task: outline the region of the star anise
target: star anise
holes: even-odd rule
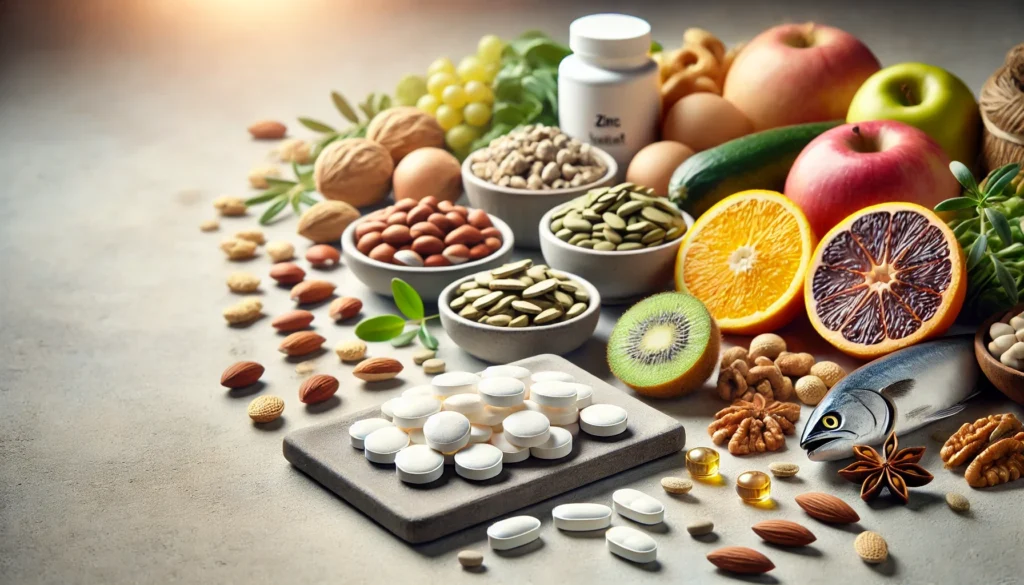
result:
[[[838,472],[841,477],[855,483],[862,483],[861,498],[866,501],[872,500],[881,493],[882,488],[888,488],[889,492],[905,505],[909,499],[909,488],[926,485],[935,478],[918,464],[925,452],[925,447],[916,447],[899,450],[895,431],[886,440],[883,446],[884,456],[879,454],[874,448],[864,445],[853,446],[856,461]]]

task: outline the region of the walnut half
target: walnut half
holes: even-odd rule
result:
[[[967,463],[991,443],[1010,434],[1024,430],[1024,425],[1011,413],[992,415],[977,420],[972,423],[964,423],[957,432],[952,435],[941,448],[940,455],[947,468],[957,467]]]
[[[966,470],[965,478],[970,486],[974,488],[990,487],[1019,479],[1024,473],[1024,432],[1019,432],[1013,437],[1003,438],[991,444],[972,461]]]

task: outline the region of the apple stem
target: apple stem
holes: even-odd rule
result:
[[[918,105],[918,101],[916,96],[909,84],[904,83],[900,85],[900,91],[904,99],[904,105],[911,106]]]

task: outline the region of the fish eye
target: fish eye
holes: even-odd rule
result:
[[[833,414],[828,414],[823,417],[821,421],[823,426],[828,429],[835,429],[839,427],[840,421],[838,416]]]

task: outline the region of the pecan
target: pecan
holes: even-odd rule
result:
[[[727,443],[729,452],[736,455],[779,450],[785,443],[785,435],[792,435],[795,431],[794,423],[799,419],[800,408],[797,404],[780,402],[766,398],[761,394],[754,394],[751,401],[737,400],[733,405],[718,412],[708,429],[714,443],[720,445]]]
[[[970,486],[974,488],[990,487],[1019,479],[1024,473],[1024,432],[1018,432],[1015,436],[1003,438],[991,444],[972,461],[966,470],[965,478]]]
[[[1024,430],[1024,425],[1011,413],[997,415],[992,415],[977,420],[972,423],[964,423],[957,432],[948,439],[940,450],[940,455],[947,468],[951,468],[966,464],[976,455],[981,452],[992,442],[1009,434]]]

